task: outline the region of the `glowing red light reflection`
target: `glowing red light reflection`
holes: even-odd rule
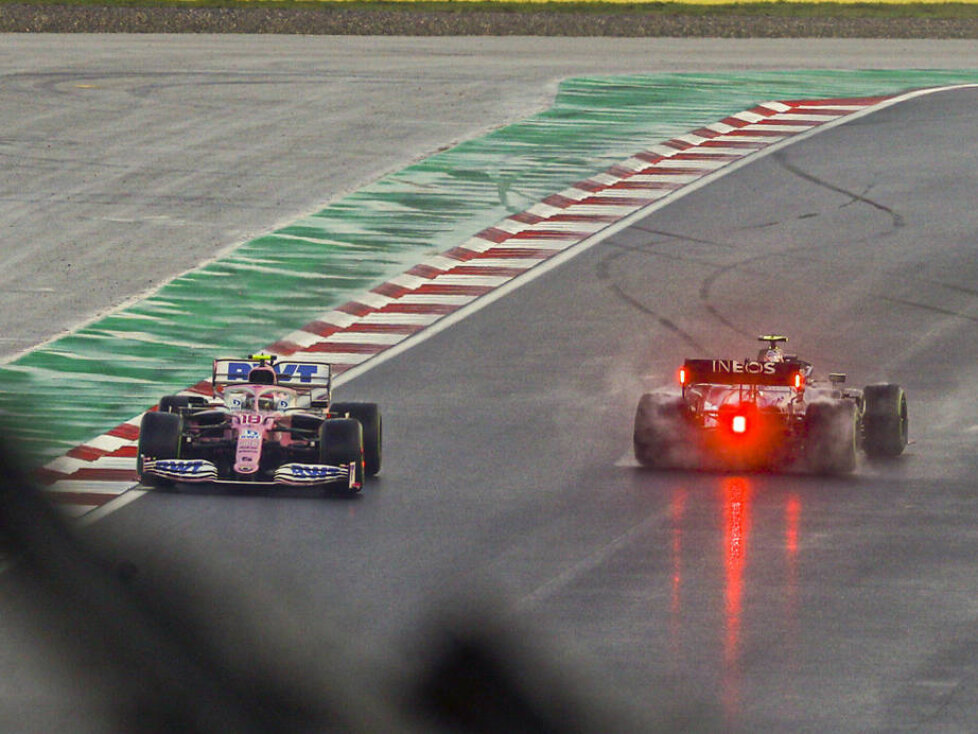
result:
[[[670,616],[670,645],[671,659],[675,664],[681,659],[682,603],[682,594],[683,568],[682,564],[683,542],[683,520],[686,504],[686,490],[681,488],[674,492],[670,510],[672,530],[672,574]]]
[[[747,564],[747,550],[750,531],[750,484],[745,477],[730,477],[723,481],[724,513],[724,556],[726,585],[725,590],[725,628],[724,655],[725,667],[723,691],[724,707],[728,715],[735,716],[739,706],[739,655],[745,568]]]
[[[750,486],[747,479],[743,477],[731,477],[724,480],[724,531],[726,590],[726,655],[728,662],[735,661],[737,653],[742,606],[743,584],[743,576],[747,560],[747,545],[749,534],[750,508],[749,503]]]

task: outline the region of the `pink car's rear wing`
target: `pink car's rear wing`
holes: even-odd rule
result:
[[[215,359],[213,363],[212,384],[216,394],[220,388],[235,384],[247,384],[251,369],[262,366],[269,366],[276,372],[278,384],[292,388],[299,392],[329,391],[332,383],[332,367],[329,362],[306,359],[300,361],[287,359],[277,360],[270,364],[267,360]]]

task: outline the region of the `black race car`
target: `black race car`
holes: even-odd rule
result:
[[[143,484],[202,483],[311,487],[336,487],[355,493],[362,489],[364,477],[379,473],[381,462],[382,423],[378,406],[373,403],[335,403],[331,401],[332,365],[314,360],[278,360],[274,355],[252,355],[247,360],[219,359],[213,362],[212,397],[193,394],[164,396],[156,411],[147,412],[142,418],[139,437],[137,467]]]
[[[679,372],[681,395],[649,393],[641,397],[634,422],[634,454],[641,465],[656,468],[722,468],[762,470],[796,467],[816,473],[839,474],[854,471],[860,449],[873,458],[899,456],[907,446],[909,419],[905,391],[897,384],[874,384],[861,389],[845,388],[845,374],[831,373],[825,383],[812,378],[813,365],[781,350],[787,338],[779,335],[765,335],[758,338],[768,344],[755,359],[686,359]]]

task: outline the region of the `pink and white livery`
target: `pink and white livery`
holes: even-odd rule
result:
[[[360,492],[365,478],[380,471],[382,427],[378,406],[373,403],[333,403],[331,399],[332,368],[329,363],[312,360],[280,360],[273,355],[257,354],[245,359],[216,359],[213,363],[211,398],[195,394],[168,395],[161,399],[158,410],[145,414],[140,425],[137,467],[142,484],[160,486],[178,483],[210,483],[252,486],[337,487],[352,493]]]

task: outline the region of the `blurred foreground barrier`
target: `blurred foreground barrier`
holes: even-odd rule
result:
[[[78,669],[83,689],[99,699],[93,709],[107,712],[103,730],[138,734],[244,732],[409,732],[501,732],[512,733],[714,731],[699,711],[692,717],[668,713],[655,722],[641,720],[575,669],[573,676],[550,663],[531,629],[516,629],[500,606],[485,599],[460,603],[451,615],[433,615],[431,629],[421,637],[413,670],[393,657],[368,670],[362,648],[329,630],[314,630],[319,641],[327,633],[329,654],[305,655],[304,639],[290,639],[274,610],[242,595],[238,598],[201,577],[176,579],[165,572],[150,574],[124,561],[110,561],[92,550],[47,502],[11,456],[9,444],[0,439],[0,542],[13,561],[0,580],[25,605],[38,632],[38,644],[50,645],[55,656]],[[674,711],[676,704],[665,691],[660,697]],[[93,731],[92,722],[79,722],[79,730]]]

